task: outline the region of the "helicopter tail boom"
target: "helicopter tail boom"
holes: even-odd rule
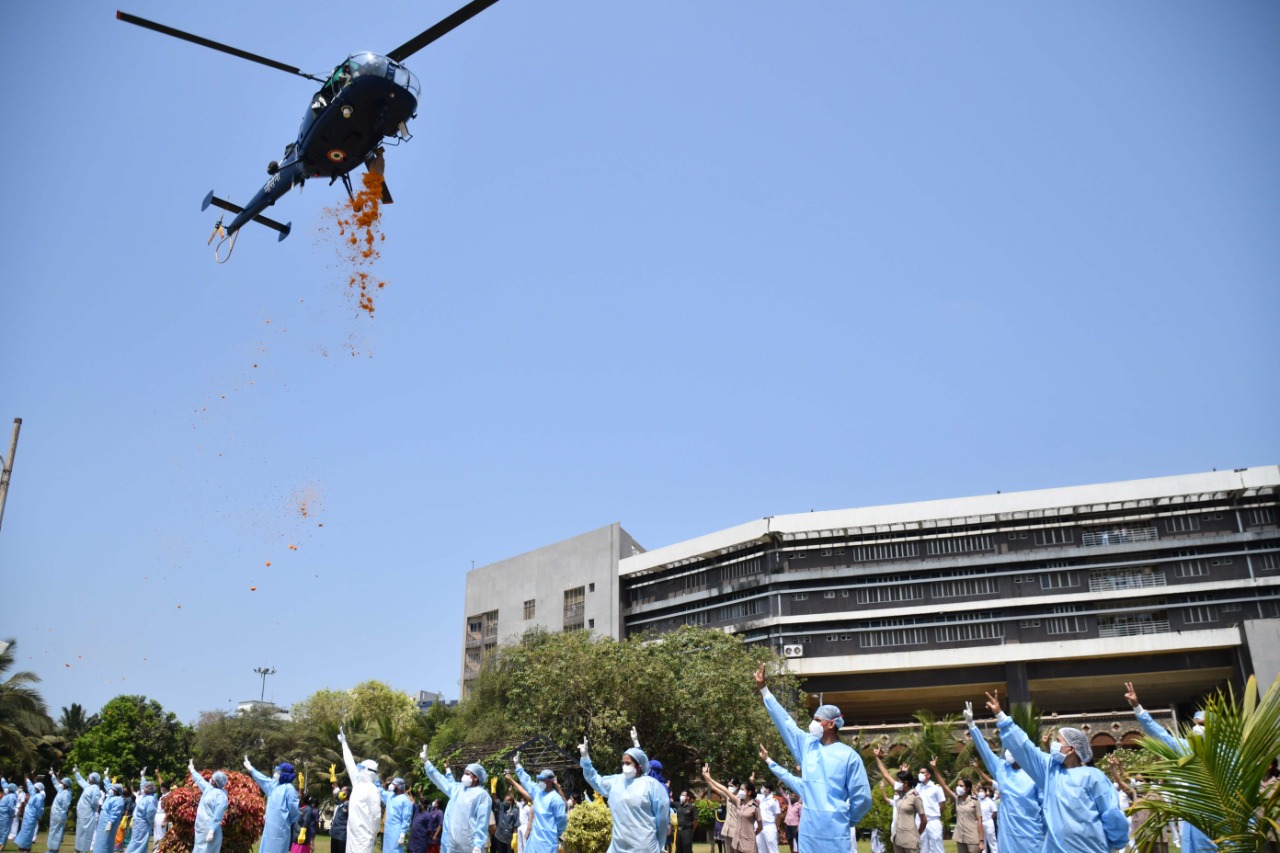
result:
[[[243,214],[245,209],[228,201],[218,198],[212,191],[203,199],[202,210],[206,210],[212,206],[237,215]],[[291,231],[291,223],[281,223],[261,215],[255,215],[248,218],[278,232],[278,242],[284,240]],[[234,220],[232,224],[227,230],[228,235],[238,230],[240,226]]]

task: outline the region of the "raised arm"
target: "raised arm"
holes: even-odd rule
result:
[[[710,776],[709,765],[704,763],[702,767],[702,778],[714,792],[718,794],[724,798],[726,803],[736,799],[724,786],[717,782]]]
[[[244,757],[243,765],[258,785],[264,795],[270,796],[276,785],[274,778],[260,772],[252,765],[247,756]]]
[[[348,777],[350,783],[354,786],[356,781],[359,777],[355,760],[348,743],[343,728],[340,726],[338,737],[341,747],[344,764]]]
[[[1135,714],[1136,719],[1148,735],[1159,739],[1172,749],[1185,749],[1187,745],[1154,720],[1139,702],[1134,685],[1130,682],[1126,682],[1126,690],[1125,697]]]
[[[526,793],[526,798],[532,801],[532,795],[535,786],[535,782],[524,769],[517,754],[514,760],[514,767],[520,786],[522,786]]]
[[[90,784],[85,778],[81,776],[78,766],[73,768],[74,779],[77,785],[83,789],[87,789]]]
[[[1021,766],[1035,782],[1042,791],[1046,789],[1046,784],[1050,759],[1049,755],[1040,751],[1022,730],[1001,710],[997,692],[988,694],[987,706],[997,718],[997,726],[1003,745],[1010,751]]]
[[[424,756],[423,761],[424,769],[433,784],[449,798],[453,798],[461,788],[461,784],[443,774],[428,760]],[[420,755],[425,756],[426,750],[425,744]]]
[[[1113,752],[1107,756],[1107,763],[1109,774],[1114,781],[1123,792],[1133,801],[1137,799],[1137,795],[1136,791],[1128,782],[1124,777],[1121,765],[1117,756]]]
[[[992,776],[997,776],[999,772],[999,762],[1003,760],[996,756],[974,722],[972,706],[972,702],[966,700],[964,714],[968,730],[976,751],[990,772]]]
[[[937,761],[936,756],[930,759],[929,763],[933,776],[937,779],[945,794],[953,799],[957,799],[955,792],[949,785],[944,774],[939,772],[937,766]]]
[[[532,803],[532,798],[528,791],[513,777],[511,776],[510,772],[505,772],[504,776],[508,784],[514,792],[527,802]]]
[[[882,761],[882,748],[877,744],[872,751],[879,770],[883,778],[891,786],[897,782],[897,776],[889,771]]]
[[[590,786],[604,797],[609,798],[611,789],[607,780],[598,773],[592,763],[588,753],[588,741],[585,735],[583,741],[579,744],[580,756],[580,764],[585,779]]]
[[[211,786],[195,768],[193,760],[189,760],[189,772],[193,780],[202,794]]]
[[[795,759],[797,763],[801,762],[805,739],[810,736],[807,731],[801,730],[789,713],[782,708],[767,686],[765,674],[765,664],[761,663],[754,675],[755,683],[760,692],[765,708]]]

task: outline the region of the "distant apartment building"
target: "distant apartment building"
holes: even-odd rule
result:
[[[587,627],[618,638],[697,624],[739,634],[745,642],[765,644],[787,657],[810,693],[840,705],[850,720],[895,722],[922,708],[950,714],[988,689],[1062,713],[1104,712],[1121,706],[1124,681],[1138,682],[1145,703],[1176,706],[1256,672],[1269,683],[1280,667],[1280,534],[1277,518],[1280,465],[1152,479],[770,517],[650,551],[642,551],[617,525],[472,572],[467,585],[467,641],[477,653],[464,661],[464,687],[483,659],[490,624],[506,628],[511,596],[497,596],[486,571],[495,567],[524,578],[553,598],[590,575],[599,589],[613,583],[616,599],[598,601],[594,627],[527,610],[514,627],[537,624],[553,630]],[[610,540],[582,553],[566,575],[559,558],[570,543],[600,540],[607,531]]]

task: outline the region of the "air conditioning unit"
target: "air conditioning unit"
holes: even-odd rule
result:
[[[783,650],[784,656],[788,658],[799,658],[804,656],[804,649],[803,645],[796,644],[798,645],[784,645]]]

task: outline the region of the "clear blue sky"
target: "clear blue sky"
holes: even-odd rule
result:
[[[9,165],[0,239],[4,262],[0,434],[25,419],[0,544],[4,594],[0,636],[16,637],[54,712],[76,700],[93,711],[118,692],[147,693],[186,719],[259,694],[253,666],[277,666],[267,694],[284,703],[369,678],[457,695],[465,571],[617,520],[649,548],[767,515],[1154,476],[1280,462],[1277,391],[1280,249],[1280,6],[1270,2],[881,3],[678,0],[626,3],[505,0],[411,60],[425,88],[412,142],[388,153],[389,207],[376,317],[358,313],[320,225],[342,189],[312,182],[272,210],[295,229],[282,245],[264,228],[247,228],[229,265],[217,267],[205,242],[215,217],[198,206],[209,189],[243,202],[296,132],[312,83],[117,22],[109,3],[8,3],[0,13]],[[454,3],[229,2],[209,5],[130,0],[126,11],[322,73],[356,49],[389,50],[453,10]]]

